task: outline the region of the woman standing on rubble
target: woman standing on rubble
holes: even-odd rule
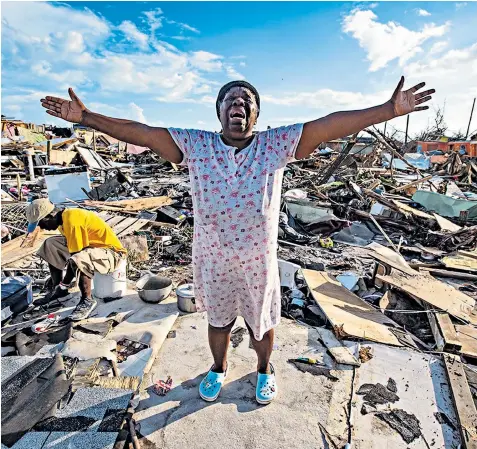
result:
[[[421,83],[403,92],[403,76],[390,100],[381,105],[361,110],[334,113],[314,121],[252,133],[260,112],[260,96],[252,85],[244,81],[233,81],[222,87],[216,100],[216,112],[222,126],[222,133],[187,129],[151,127],[137,122],[108,117],[89,111],[70,87],[69,92],[71,101],[50,96],[40,102],[50,115],[98,130],[124,142],[149,148],[168,161],[189,167],[195,219],[193,252],[195,289],[198,311],[207,311],[209,324],[209,342],[214,361],[214,365],[200,384],[199,393],[204,400],[213,401],[218,397],[227,373],[227,350],[230,340],[230,333],[237,316],[244,316],[258,358],[256,398],[261,405],[270,402],[278,395],[274,369],[270,362],[274,337],[274,328],[279,323],[281,301],[277,257],[277,238],[281,187],[284,167],[288,162],[309,156],[320,143],[356,133],[368,126],[429,107],[420,105],[431,99],[434,89],[417,93],[426,83]]]

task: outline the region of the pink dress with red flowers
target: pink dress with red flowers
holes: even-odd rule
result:
[[[170,128],[169,132],[184,155],[182,165],[187,165],[189,169],[194,210],[194,235],[193,250],[194,284],[198,311],[207,311],[209,323],[215,327],[226,327],[240,314],[252,329],[257,340],[261,340],[264,334],[279,323],[281,302],[277,257],[277,243],[281,188],[284,168],[288,161],[292,161],[301,136],[303,125],[297,124],[256,133],[250,145],[237,153],[237,149],[224,143],[220,134],[206,131]]]

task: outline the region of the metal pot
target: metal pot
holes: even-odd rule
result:
[[[177,288],[176,292],[178,303],[178,307],[182,312],[192,313],[197,311],[197,308],[195,302],[194,288],[193,284],[183,284]]]
[[[158,276],[149,274],[142,277],[136,284],[138,291],[139,296],[143,301],[153,303],[157,303],[167,298],[170,294],[172,290],[172,280],[166,277]]]

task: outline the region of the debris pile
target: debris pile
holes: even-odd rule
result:
[[[446,359],[450,383],[466,380],[450,373],[451,369],[475,373],[477,357],[477,161],[472,155],[454,151],[438,155],[421,152],[404,152],[402,144],[371,128],[366,139],[324,143],[310,158],[289,164],[285,170],[278,237],[283,316],[314,327],[338,366],[349,365],[355,369],[376,359],[371,347],[359,346],[362,340],[414,351],[432,352]],[[38,434],[59,430],[59,421],[68,420],[74,430],[91,431],[92,423],[100,420],[114,441],[125,427],[127,406],[157,352],[156,339],[166,338],[155,335],[151,327],[159,318],[152,304],[128,314],[113,301],[96,317],[73,325],[63,313],[65,304],[37,307],[34,301],[48,284],[48,266],[35,255],[44,240],[55,233],[39,232],[26,238],[26,201],[48,196],[59,208],[79,207],[96,212],[111,226],[128,251],[128,279],[134,282],[146,275],[167,275],[176,286],[193,281],[191,267],[194,214],[187,169],[167,162],[151,152],[130,155],[127,144],[87,129],[48,129],[2,119],[2,282],[17,286],[6,297],[2,287],[2,356],[2,384],[8,413],[2,419],[2,435],[10,446],[34,427]],[[399,432],[408,444],[421,435],[422,422],[399,405],[399,388],[391,378],[387,384],[364,384],[356,391],[366,401],[362,408]],[[339,380],[326,366],[297,359],[292,362],[300,371]],[[40,372],[47,381],[38,393],[43,399],[22,412],[17,412],[38,388]],[[156,383],[154,392],[165,395],[172,387],[172,378]],[[75,406],[85,400],[99,416],[80,414]],[[243,340],[246,329],[240,329],[231,335],[234,347]],[[57,407],[73,390],[74,396],[63,409]],[[105,407],[93,391],[105,390]],[[23,300],[22,307],[13,308],[12,295]],[[149,341],[142,340],[144,332],[139,323],[151,333]],[[171,326],[178,315],[175,308],[168,322]],[[465,433],[467,422],[456,427]],[[359,345],[353,351],[349,343]]]

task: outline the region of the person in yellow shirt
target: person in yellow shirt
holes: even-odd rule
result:
[[[42,245],[37,254],[48,263],[53,283],[53,291],[35,304],[42,305],[65,297],[69,294],[68,290],[78,281],[81,294],[81,299],[70,317],[74,321],[86,319],[96,307],[97,303],[92,297],[91,282],[94,273],[106,274],[115,271],[119,263],[126,256],[126,251],[109,225],[96,214],[90,211],[73,208],[59,211],[48,199],[38,199],[30,203],[26,209],[26,215],[28,222],[28,233],[33,232],[37,226],[45,230],[59,230],[62,235],[50,237]]]

